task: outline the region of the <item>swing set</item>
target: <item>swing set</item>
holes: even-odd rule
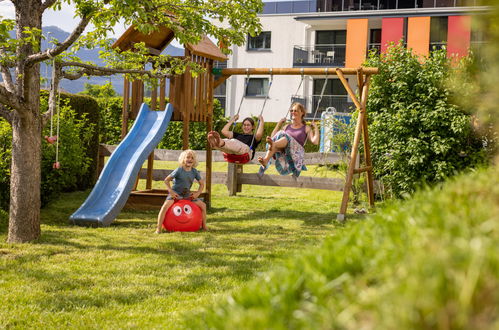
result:
[[[206,133],[213,131],[213,107],[214,89],[233,75],[244,75],[248,78],[252,75],[301,75],[300,89],[305,75],[326,76],[337,75],[359,112],[345,184],[339,190],[343,191],[342,203],[337,218],[344,221],[354,175],[367,172],[367,192],[370,206],[374,207],[373,170],[370,153],[367,120],[366,106],[371,76],[378,73],[378,69],[366,67],[350,68],[215,68],[215,61],[226,61],[227,57],[206,36],[196,45],[186,44],[183,58],[195,62],[206,70],[196,77],[192,77],[188,67],[183,74],[170,77],[169,88],[169,100],[174,109],[171,121],[183,121],[182,149],[189,149],[189,123],[193,121],[206,122]],[[173,32],[167,28],[161,28],[148,35],[143,34],[131,27],[113,45],[123,50],[130,49],[135,42],[144,42],[150,50],[151,56],[159,54],[174,37]],[[161,206],[167,194],[166,190],[152,190],[153,164],[155,157],[154,151],[148,158],[146,173],[146,191],[137,191],[136,187],[129,197],[127,207],[134,208],[149,209]],[[128,118],[134,118],[144,97],[144,83],[138,80],[132,82],[125,79],[123,108],[122,137],[127,134]],[[201,196],[209,208],[211,198],[213,157],[211,147],[207,141],[206,148],[205,192]],[[166,104],[166,80],[161,79],[155,88],[151,91],[151,108],[164,109]],[[227,159],[235,172],[238,165],[249,162],[249,154],[243,159],[235,159],[230,155]],[[356,161],[359,155],[359,146],[362,139],[364,143],[364,167],[356,167]],[[348,83],[346,75],[357,77],[358,96],[357,96]],[[265,184],[268,174],[257,180],[255,172],[250,184]],[[259,115],[263,114],[268,98],[268,92]],[[228,182],[232,180],[235,185],[243,184],[236,179],[231,179],[229,174]],[[156,158],[161,153],[172,152],[157,150]],[[242,98],[238,110],[239,114],[243,100]],[[302,178],[297,178],[297,187]],[[325,83],[320,97],[324,94]],[[269,89],[273,82],[269,79]],[[101,154],[101,162],[105,157]]]

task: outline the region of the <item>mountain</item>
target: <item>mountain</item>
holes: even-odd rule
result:
[[[122,75],[115,75],[108,77],[83,77],[77,80],[71,81],[64,78],[60,83],[60,87],[61,89],[71,93],[77,93],[84,90],[85,83],[98,85],[102,85],[110,81],[118,94],[122,96],[123,90],[123,79]],[[43,34],[46,38],[42,42],[41,47],[43,51],[50,47],[54,46],[47,41],[55,39],[61,42],[65,40],[69,35],[69,33],[55,26],[47,26],[43,28]],[[99,48],[93,49],[84,49],[77,52],[77,55],[84,61],[89,61],[94,63],[97,65],[103,65],[103,61],[99,57],[99,52],[103,49]],[[163,54],[168,54],[174,56],[182,56],[184,53],[184,49],[170,45],[169,44],[163,52]],[[47,78],[48,76],[47,85],[50,78],[51,72],[51,66],[41,63],[40,69],[42,77]],[[13,36],[14,32],[11,32],[11,36]],[[48,88],[44,84],[43,88]]]

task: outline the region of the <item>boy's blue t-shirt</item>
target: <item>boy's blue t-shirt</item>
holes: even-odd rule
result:
[[[199,171],[197,169],[193,168],[189,171],[184,170],[183,167],[179,167],[173,171],[169,176],[173,178],[173,184],[172,189],[178,194],[184,196],[189,194],[192,185],[195,179],[199,181],[201,180],[201,176]]]

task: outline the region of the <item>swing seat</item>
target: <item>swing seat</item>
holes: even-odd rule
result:
[[[227,162],[232,163],[240,164],[244,164],[248,163],[251,159],[249,153],[247,153],[240,155],[231,154],[223,153],[224,158]]]

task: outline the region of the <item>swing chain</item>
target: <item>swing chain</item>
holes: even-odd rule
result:
[[[249,72],[249,68],[246,68],[246,76],[244,88],[240,102],[236,115],[234,117],[239,115],[245,96],[246,91],[248,86],[250,77]],[[234,129],[237,124],[235,120],[230,128],[230,129]]]

